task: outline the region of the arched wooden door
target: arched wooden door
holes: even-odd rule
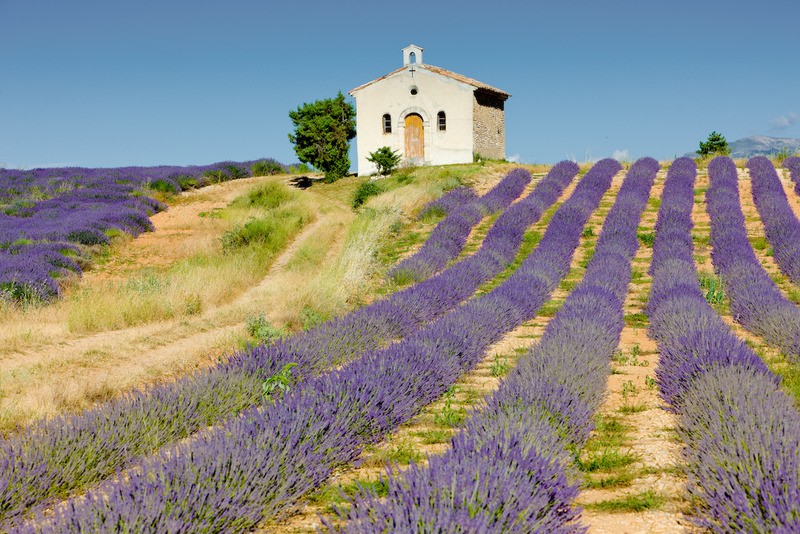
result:
[[[423,118],[418,114],[413,113],[406,116],[405,121],[405,159],[410,162],[415,163],[422,163],[424,160],[424,137]]]

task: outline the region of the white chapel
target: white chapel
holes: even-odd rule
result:
[[[474,154],[493,159],[505,159],[505,137],[504,104],[511,94],[481,82],[439,67],[425,64],[422,57],[423,49],[415,45],[410,45],[403,49],[403,67],[353,89],[349,93],[356,100],[357,130],[357,175],[368,175],[376,172],[376,167],[366,159],[369,154],[386,145],[401,154],[403,163],[415,165],[435,165],[472,162]]]

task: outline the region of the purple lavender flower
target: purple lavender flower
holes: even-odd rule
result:
[[[591,417],[602,400],[611,357],[618,344],[623,324],[622,306],[630,276],[630,262],[636,251],[636,230],[659,164],[648,157],[633,165],[605,222],[583,281],[569,296],[547,328],[540,342],[529,351],[491,397],[486,399],[486,408],[469,418],[462,431],[452,439],[452,449],[440,456],[430,456],[428,468],[413,466],[401,476],[388,480],[389,494],[385,499],[368,492],[356,497],[350,510],[338,512],[348,522],[341,531],[382,532],[387,529],[414,530],[415,525],[424,525],[425,531],[456,531],[465,515],[472,519],[467,524],[478,532],[583,532],[585,528],[577,523],[579,511],[571,506],[579,488],[568,480],[574,479],[567,445],[582,446],[591,432]],[[554,218],[544,239],[559,234],[551,229],[560,222]],[[573,206],[564,205],[558,213],[569,213]],[[559,238],[571,237],[571,229]]]
[[[465,258],[439,274],[347,315],[270,346],[261,346],[239,353],[224,365],[142,392],[136,390],[125,397],[79,415],[60,417],[33,425],[25,432],[0,445],[0,484],[10,489],[0,493],[0,519],[14,521],[31,506],[47,506],[53,497],[98,481],[141,456],[208,426],[232,417],[260,401],[261,382],[276,373],[286,364],[295,363],[294,376],[299,383],[335,366],[351,360],[390,341],[406,337],[443,314],[471,295],[479,285],[501,272],[515,257],[527,228],[538,220],[545,210],[556,201],[577,172],[577,164],[565,161],[555,166],[527,197],[499,216],[478,252]]]
[[[36,526],[45,529],[119,528],[164,530],[176,524],[190,530],[204,529],[234,531],[246,530],[265,517],[278,517],[327,477],[336,466],[352,461],[365,444],[376,441],[442,393],[458,376],[480,360],[486,347],[535,312],[567,271],[582,228],[620,167],[615,161],[599,162],[582,180],[571,197],[554,216],[539,246],[507,280],[490,293],[474,299],[389,348],[368,354],[331,373],[310,380],[289,391],[280,402],[263,409],[252,409],[190,442],[161,453],[121,479],[89,492],[86,499],[58,509],[57,516]]]
[[[711,184],[706,194],[707,206],[711,224],[711,255],[715,269],[723,280],[726,293],[730,300],[731,310],[735,320],[767,341],[778,346],[792,359],[800,358],[800,308],[785,298],[759,262],[748,239],[738,193],[738,180],[735,166],[732,160],[726,157],[718,157],[709,162],[709,175]],[[756,183],[761,179],[764,168],[757,159],[755,163]]]
[[[678,431],[686,446],[684,450],[689,493],[698,504],[691,518],[696,524],[714,532],[796,532],[800,526],[800,417],[793,402],[778,386],[779,380],[747,345],[736,337],[703,297],[692,258],[691,213],[695,167],[691,160],[681,158],[674,163],[667,177],[659,211],[651,271],[653,280],[648,308],[651,335],[658,341],[661,362],[656,372],[661,395],[679,415]],[[725,246],[735,242],[739,249],[718,249],[718,258],[725,269],[737,264],[728,257],[735,250],[749,261],[753,251],[737,237],[741,220],[737,194],[733,194],[735,170],[725,159],[715,159],[710,167],[713,188],[709,190],[709,210],[716,219],[717,247],[725,234]],[[719,232],[722,218],[728,222],[727,232]]]
[[[786,159],[783,163],[783,166],[790,171],[790,179],[794,182],[795,186],[795,192],[800,196],[800,157],[795,156]]]
[[[450,261],[456,258],[463,248],[472,229],[486,214],[504,209],[520,195],[531,179],[530,172],[520,168],[511,171],[493,188],[484,196],[451,209],[446,216],[433,230],[419,251],[395,265],[389,272],[389,276],[396,277],[401,274],[411,280],[419,281],[442,269]],[[565,164],[558,167],[566,172],[573,172]],[[466,195],[459,194],[457,198],[461,199]],[[452,199],[448,198],[447,204],[451,203]]]
[[[788,199],[778,176],[771,162],[766,157],[754,157],[749,160],[747,166],[750,172],[752,188],[752,197],[765,228],[766,236],[774,251],[773,257],[783,273],[796,284],[800,284],[800,223],[788,203]]]

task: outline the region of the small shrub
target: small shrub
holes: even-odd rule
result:
[[[769,244],[765,237],[757,236],[759,237],[750,237],[750,241],[754,249],[760,251],[764,251],[769,245]]]
[[[714,306],[720,306],[724,300],[723,286],[721,280],[715,275],[705,272],[701,272],[698,276],[701,289],[705,291],[705,297],[708,303]]]
[[[399,269],[391,273],[391,278],[394,283],[399,286],[405,286],[409,284],[414,283],[418,281],[418,277],[414,271],[410,269]]]
[[[203,185],[200,180],[193,176],[187,175],[179,175],[174,178],[182,190],[188,190],[197,188]]]
[[[651,390],[655,389],[657,385],[656,380],[648,375],[645,377],[645,381],[646,387],[650,390]]]
[[[248,177],[247,171],[235,165],[227,165],[226,168],[227,172],[231,179],[239,179],[243,178]]]
[[[219,183],[230,180],[230,176],[223,170],[209,170],[204,173],[204,176],[209,179],[209,183]]]
[[[277,401],[273,396],[277,393],[280,399],[288,391],[295,381],[295,377],[292,376],[292,369],[298,365],[292,362],[284,365],[282,369],[262,382],[262,392],[265,402],[275,403]]]
[[[187,315],[195,315],[199,314],[202,310],[202,301],[200,295],[196,293],[186,296],[185,311]]]
[[[415,180],[414,179],[413,175],[406,173],[400,173],[393,177],[398,183],[402,185],[406,185],[411,183]]]
[[[500,355],[495,355],[495,359],[490,368],[491,375],[494,377],[501,377],[508,373],[510,367],[508,362],[508,358],[504,356],[501,359]]]
[[[453,427],[457,426],[463,421],[466,416],[466,411],[463,407],[455,410],[452,406],[452,402],[455,395],[459,390],[458,386],[450,386],[444,396],[444,404],[440,412],[434,418],[436,423],[445,426]]]
[[[419,216],[419,220],[424,223],[430,223],[439,221],[447,215],[447,212],[444,207],[440,206],[431,206],[424,211],[424,213]]]
[[[262,246],[272,252],[279,250],[287,241],[292,226],[275,217],[268,218],[252,219],[243,225],[237,226],[223,233],[221,239],[223,252],[230,253],[242,248],[252,245]]]
[[[249,335],[262,344],[270,344],[285,336],[286,332],[284,329],[275,327],[271,325],[263,313],[256,316],[251,316],[246,319],[246,327]]]
[[[150,183],[150,188],[156,191],[164,193],[176,193],[180,191],[176,184],[166,180],[160,179]]]
[[[645,233],[638,233],[637,235],[639,240],[647,247],[652,248],[654,243],[654,238],[655,236],[653,232],[649,232]]]
[[[286,171],[282,165],[274,161],[262,160],[251,165],[251,172],[252,176],[265,176],[279,174],[286,172]]]
[[[328,320],[326,316],[313,309],[314,308],[306,307],[301,311],[300,319],[303,330],[308,330]]]
[[[56,296],[54,295],[45,295],[35,287],[29,284],[16,282],[0,282],[0,300],[6,300],[10,302],[14,302],[24,307],[39,304],[45,302],[48,296]]]
[[[375,164],[379,175],[388,175],[397,167],[400,161],[401,157],[399,153],[393,150],[389,146],[384,146],[373,152],[369,153],[366,159],[370,162]]]
[[[231,205],[235,207],[257,208],[272,209],[277,207],[289,201],[293,198],[293,194],[291,190],[281,184],[274,182],[266,182],[248,191],[246,195],[235,200]]]
[[[354,194],[352,202],[352,206],[354,209],[359,207],[366,202],[367,199],[373,196],[376,196],[383,192],[383,188],[377,183],[373,181],[366,181],[357,188]]]

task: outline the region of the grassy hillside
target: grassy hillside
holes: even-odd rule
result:
[[[113,397],[130,388],[167,379],[207,365],[245,345],[297,330],[354,308],[397,288],[383,276],[392,262],[421,244],[438,219],[415,222],[415,210],[447,189],[463,183],[485,192],[513,165],[490,163],[413,169],[379,181],[372,194],[363,195],[366,179],[350,177],[329,185],[314,179],[312,188],[302,189],[292,186],[293,174],[241,179],[178,194],[162,193],[157,197],[170,208],[152,217],[156,230],[133,238],[125,234],[116,234],[109,246],[95,246],[93,262],[83,275],[64,284],[62,298],[49,304],[21,305],[0,301],[0,431],[6,432],[39,417],[78,410]]]

